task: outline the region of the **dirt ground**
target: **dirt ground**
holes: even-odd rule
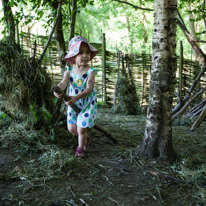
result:
[[[115,136],[119,142],[115,144],[101,133],[93,129],[89,131],[91,138],[90,146],[85,158],[80,159],[72,157],[77,144],[77,139],[69,134],[65,129],[64,124],[53,130],[51,137],[42,137],[42,133],[31,133],[28,128],[26,132],[23,128],[13,128],[13,134],[11,128],[1,128],[0,157],[0,206],[6,206],[94,206],[188,206],[201,206],[206,205],[206,164],[205,121],[196,132],[190,133],[190,124],[182,120],[178,120],[174,126],[174,147],[178,154],[179,160],[174,163],[161,162],[157,160],[146,161],[137,156],[135,152],[143,137],[145,121],[145,115],[131,116],[124,116],[117,114],[113,114],[109,108],[99,107],[97,122]]]

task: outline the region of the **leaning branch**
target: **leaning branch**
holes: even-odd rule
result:
[[[199,56],[202,63],[205,64],[206,60],[206,56],[199,46],[198,45],[196,41],[192,36],[188,30],[187,29],[185,25],[179,12],[177,11],[178,16],[177,21],[178,26],[180,27],[186,37],[188,41],[191,45],[192,47],[196,52]]]
[[[175,112],[178,112],[183,105],[187,102],[191,95],[195,87],[200,80],[200,79],[205,72],[206,70],[206,65],[204,65],[201,70],[200,72],[194,81],[190,88],[187,92],[187,94],[182,101],[173,108],[172,113],[173,115],[177,113]]]
[[[200,58],[200,59],[202,63],[201,71],[200,72],[187,92],[187,94],[182,101],[173,108],[172,113],[173,115],[180,110],[180,109],[190,97],[195,87],[200,80],[200,79],[205,72],[206,70],[206,56],[199,46],[198,45],[196,41],[192,36],[188,30],[187,29],[181,16],[179,12],[177,12],[178,14],[177,22],[179,26],[185,35],[188,41],[191,45],[192,47],[196,52]]]
[[[39,60],[39,63],[40,65],[46,53],[47,49],[49,46],[53,33],[54,33],[57,22],[59,15],[62,3],[62,0],[61,0],[60,4],[59,2],[56,18],[56,20],[49,36],[48,40],[42,53]]]
[[[136,9],[144,10],[149,11],[155,11],[152,9],[139,7],[130,3],[126,1],[116,0],[112,0],[120,3],[122,3],[127,4],[131,6]]]
[[[183,113],[194,100],[206,90],[206,88],[203,88],[195,94],[187,103],[188,104],[185,104],[183,108],[175,114],[172,116],[172,120],[174,120]]]

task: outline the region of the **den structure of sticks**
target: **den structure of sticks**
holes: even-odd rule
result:
[[[116,113],[121,113],[127,115],[134,115],[140,113],[141,109],[140,108],[139,99],[137,95],[136,88],[133,79],[132,71],[130,67],[129,61],[129,57],[127,55],[125,58],[122,52],[118,52],[118,61],[117,78],[115,87],[114,98],[114,104],[112,110]],[[120,60],[121,62],[122,67],[120,69]],[[125,59],[126,61],[126,69],[125,66]]]
[[[0,81],[0,100],[1,110],[9,116],[17,120],[23,120],[28,119],[36,121],[39,121],[47,118],[51,118],[51,113],[54,107],[53,99],[53,95],[51,89],[50,90],[52,83],[48,73],[46,72],[46,68],[41,66],[35,59],[29,58],[25,56],[19,46],[6,40],[0,42],[0,74],[1,72]],[[39,117],[41,113],[43,116]]]

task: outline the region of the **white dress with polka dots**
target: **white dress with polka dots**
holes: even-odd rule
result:
[[[77,107],[82,111],[77,115],[74,111],[70,106],[68,106],[67,113],[67,123],[71,124],[75,124],[78,126],[76,127],[85,128],[93,128],[96,117],[97,109],[97,101],[95,88],[94,87],[92,91],[87,97],[77,100],[76,103]],[[73,68],[67,66],[66,68],[68,71],[70,76],[69,95],[70,96],[75,96],[86,89],[86,86],[88,78],[91,72],[96,72],[96,69],[91,68],[84,74],[77,74],[73,73]]]

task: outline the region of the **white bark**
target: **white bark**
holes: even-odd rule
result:
[[[176,62],[176,28],[177,0],[155,0],[154,22],[153,33],[153,43],[152,66],[151,74],[150,91],[150,96],[148,112],[146,123],[145,135],[141,145],[139,149],[139,153],[149,158],[159,157],[165,159],[174,159],[175,154],[173,150],[172,141],[172,122],[171,118],[172,108],[172,102],[175,82]]]

